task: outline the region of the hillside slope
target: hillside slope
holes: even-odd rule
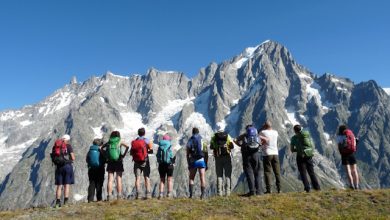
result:
[[[261,219],[265,218],[278,219],[282,218],[303,219],[390,219],[390,189],[384,190],[371,190],[355,191],[335,190],[312,193],[288,193],[276,194],[246,198],[237,196],[225,197],[220,198],[216,197],[204,200],[179,199],[165,200],[125,200],[108,202],[90,203],[79,203],[58,209],[50,208],[39,208],[15,211],[11,212],[0,212],[0,219]]]

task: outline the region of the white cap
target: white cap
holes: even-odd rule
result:
[[[62,139],[68,141],[70,140],[70,136],[67,134],[66,134],[62,136]]]

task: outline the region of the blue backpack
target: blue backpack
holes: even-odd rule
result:
[[[190,139],[191,143],[190,144],[190,151],[191,157],[195,158],[197,160],[204,157],[204,152],[203,154],[202,147],[201,136],[199,135],[193,135]]]
[[[171,149],[171,145],[170,141],[165,140],[161,140],[159,143],[159,147],[157,151],[157,161],[160,165],[160,163],[167,164],[171,164],[172,162],[171,157],[172,159],[173,154]]]
[[[100,167],[101,163],[100,158],[100,153],[99,146],[95,145],[92,145],[89,150],[88,153],[88,166],[92,168],[95,168]]]
[[[251,149],[258,149],[259,147],[259,141],[257,129],[255,127],[251,126],[252,127],[247,128],[246,132],[245,141],[246,146]]]

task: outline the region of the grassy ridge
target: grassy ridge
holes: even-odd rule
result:
[[[390,190],[377,190],[351,191],[337,190],[308,193],[288,193],[257,196],[256,197],[246,198],[235,196],[219,198],[215,197],[206,200],[190,199],[156,200],[158,199],[146,200],[128,201],[124,200],[108,202],[92,203],[81,203],[67,206],[59,209],[45,208],[0,212],[0,219],[119,219],[261,219],[265,218],[274,219],[374,219],[390,219]]]

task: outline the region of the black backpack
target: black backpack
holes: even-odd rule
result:
[[[215,145],[216,145],[214,150],[215,156],[222,156],[229,155],[229,152],[227,144],[228,134],[225,132],[219,132],[215,134]]]

